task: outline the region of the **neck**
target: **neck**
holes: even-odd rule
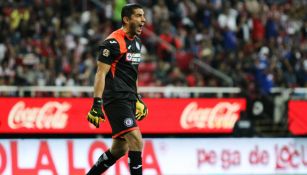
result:
[[[134,37],[133,33],[132,35],[130,31],[129,33],[129,30],[127,26],[123,26],[122,28],[123,30],[129,38],[134,38]]]

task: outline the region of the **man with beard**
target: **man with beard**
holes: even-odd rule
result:
[[[128,153],[129,170],[132,175],[142,175],[142,156],[143,143],[141,133],[136,121],[141,120],[147,116],[148,111],[146,106],[137,94],[137,83],[138,65],[141,61],[141,42],[137,35],[141,34],[145,21],[144,11],[140,5],[136,4],[127,4],[122,8],[121,15],[123,26],[109,35],[99,48],[99,52],[97,64],[97,71],[95,76],[94,89],[94,100],[93,105],[87,117],[88,121],[98,128],[100,122],[105,120],[101,107],[103,103],[105,113],[110,123],[112,130],[112,144],[111,148],[101,155],[93,167],[89,170],[88,175],[99,175],[104,172],[120,158]]]

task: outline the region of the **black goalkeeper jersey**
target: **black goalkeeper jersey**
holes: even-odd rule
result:
[[[117,99],[121,99],[136,100],[137,88],[137,81],[138,65],[141,61],[141,47],[142,45],[139,37],[129,38],[126,34],[122,29],[118,29],[108,36],[106,40],[105,39],[100,47],[99,45],[99,51],[98,60],[104,63],[111,65],[110,71],[106,74],[105,86],[103,96],[104,104],[105,104]]]

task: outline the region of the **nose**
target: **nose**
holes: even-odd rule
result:
[[[142,16],[142,22],[144,22],[145,24],[146,20],[145,16]]]

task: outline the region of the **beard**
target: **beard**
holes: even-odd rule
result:
[[[140,35],[141,34],[141,30],[139,29],[139,25],[135,23],[131,23],[129,29],[129,33],[130,31],[131,36]]]

